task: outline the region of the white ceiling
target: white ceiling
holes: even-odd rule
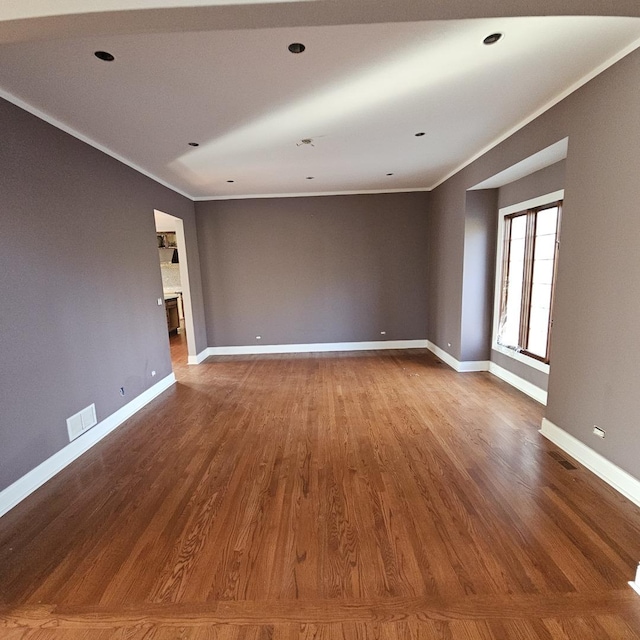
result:
[[[40,115],[195,199],[429,189],[615,60],[640,45],[640,18],[582,17],[505,18],[173,32],[43,38],[0,44],[0,94]],[[483,37],[497,31],[504,33],[503,41],[489,47],[482,44]],[[97,50],[107,50],[117,58],[112,64],[97,60],[92,53]],[[307,51],[295,56],[286,49],[289,42],[304,42]],[[313,145],[298,145],[302,138],[313,138]],[[187,146],[190,141],[200,142],[198,149]]]

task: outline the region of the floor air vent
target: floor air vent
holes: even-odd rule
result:
[[[567,470],[575,470],[578,468],[565,458],[559,453],[554,451],[549,451],[549,455]]]

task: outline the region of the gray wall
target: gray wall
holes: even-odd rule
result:
[[[428,339],[460,361],[461,345],[461,312],[463,279],[466,196],[465,188],[459,189],[455,176],[431,193],[431,203],[429,213],[429,278]]]
[[[638,88],[640,84],[640,52],[636,52],[588,85],[575,102],[570,128],[565,197],[551,356],[553,363],[550,374],[547,417],[634,475],[640,478],[640,403],[638,365],[640,350],[640,214],[640,125]],[[594,423],[606,430],[606,438],[601,440],[591,435]]]
[[[493,292],[495,284],[495,257],[496,251],[498,190],[494,189],[470,191],[466,193],[464,229],[464,249],[460,360],[465,361],[487,361],[490,357],[493,310]]]
[[[462,280],[463,248],[466,190],[552,144],[569,136],[569,148],[566,162],[565,197],[552,341],[547,418],[639,478],[640,440],[640,397],[637,392],[637,355],[640,351],[640,332],[636,326],[640,311],[640,263],[636,241],[640,235],[640,217],[637,213],[640,191],[638,172],[640,148],[640,124],[637,87],[640,83],[640,51],[634,52],[438,187],[432,194],[436,221],[431,253],[432,290],[446,307],[430,313],[429,338],[446,350],[446,339],[461,321],[464,299],[458,294]],[[594,422],[608,431],[604,441],[590,435]],[[448,349],[455,357],[460,351]],[[441,248],[449,247],[455,256]]]
[[[209,346],[314,343],[410,339],[425,339],[428,302],[427,263],[427,221],[428,193],[196,202],[196,210]]]
[[[3,237],[0,255],[0,350],[2,354],[0,393],[0,491],[69,443],[65,419],[95,401],[99,421],[105,418],[171,372],[164,308],[156,305],[162,291],[153,213],[155,207],[184,219],[188,246],[193,258],[194,299],[198,340],[201,350],[205,342],[193,203],[115,160],[7,102],[0,100],[0,228]],[[125,386],[126,397],[119,396],[119,387]]]
[[[562,160],[543,169],[535,172],[523,178],[500,187],[498,191],[498,208],[504,208],[513,205],[550,193],[563,189],[565,184],[566,160]]]

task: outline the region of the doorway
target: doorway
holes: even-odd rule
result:
[[[163,282],[163,289],[167,311],[172,363],[175,367],[185,365],[196,356],[195,347],[195,332],[194,328],[187,252],[183,220],[179,218],[158,210],[154,210],[155,225],[158,242],[158,250]]]

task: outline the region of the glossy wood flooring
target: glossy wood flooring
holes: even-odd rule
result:
[[[597,640],[640,638],[640,597],[628,586],[640,558],[640,511],[583,469],[566,469],[554,448],[537,433],[543,408],[487,373],[458,374],[422,351],[217,358],[197,367],[186,367],[180,337],[173,344],[178,383],[0,521],[0,638],[5,639],[268,639],[385,639],[500,640],[537,639]]]

